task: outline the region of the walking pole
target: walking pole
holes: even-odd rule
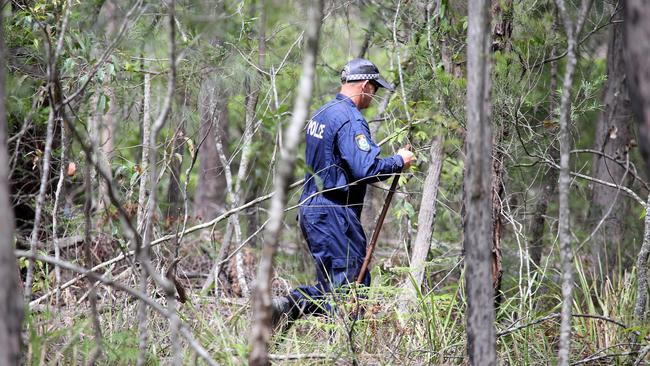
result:
[[[365,276],[366,271],[372,257],[384,220],[391,202],[392,198],[394,194],[397,189],[399,180],[401,174],[397,173],[394,177],[392,181],[391,186],[386,198],[374,230],[369,244],[366,250],[366,255],[357,279],[357,284],[361,284]],[[410,145],[407,145],[405,149],[410,150]]]

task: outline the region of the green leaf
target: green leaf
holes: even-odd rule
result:
[[[188,149],[191,159],[194,159],[195,155],[195,146],[193,140],[189,138],[186,138],[185,140],[188,147]]]
[[[102,93],[98,99],[97,109],[97,113],[99,113],[104,114],[106,109],[107,99],[105,95],[103,94]]]
[[[407,201],[404,201],[404,207],[406,212],[409,217],[414,217],[415,215],[415,210],[413,206]]]
[[[110,76],[114,77],[116,76],[115,69],[115,65],[113,63],[109,63],[107,66],[107,72]]]

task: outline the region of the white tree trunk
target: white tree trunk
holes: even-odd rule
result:
[[[408,279],[404,285],[405,289],[402,305],[404,311],[408,300],[413,301],[417,299],[417,295],[423,283],[425,262],[430,249],[434,223],[436,212],[436,201],[439,188],[440,176],[443,160],[443,138],[437,135],[433,141],[430,149],[429,162],[429,166],[423,187],[423,191],[420,209],[418,215],[418,229],[413,247],[410,263],[410,273],[412,278]]]
[[[470,0],[468,9],[467,94],[467,130],[464,190],[466,214],[464,227],[465,273],[467,300],[467,349],[470,365],[496,365],[496,346],[494,324],[494,292],[492,284],[492,201],[491,170],[492,134],[490,122],[490,61],[489,57],[490,35],[490,0]]]
[[[142,155],[140,167],[140,178],[137,213],[137,226],[138,230],[142,229],[146,204],[146,200],[148,195],[147,188],[149,173],[149,161],[150,145],[149,147],[151,125],[150,114],[151,79],[150,74],[145,72],[144,79],[143,114],[142,127]]]
[[[294,106],[292,120],[285,133],[284,144],[278,164],[275,179],[275,194],[270,205],[269,222],[265,231],[263,249],[256,280],[252,306],[253,318],[250,341],[252,350],[249,356],[249,362],[250,366],[270,365],[268,350],[268,344],[271,333],[271,286],[273,266],[273,258],[277,248],[282,226],[283,214],[287,199],[287,191],[293,175],[294,166],[296,159],[296,152],[300,139],[300,133],[305,122],[308,117],[309,107],[311,100],[323,9],[324,0],[318,0],[311,5],[306,33],[306,43],[301,77]]]
[[[569,164],[571,144],[570,127],[571,103],[571,93],[576,62],[576,56],[577,38],[590,6],[590,0],[583,1],[577,23],[575,25],[568,14],[563,0],[555,0],[559,13],[563,21],[567,38],[567,57],[560,106],[560,169],[558,186],[559,198],[559,218],[558,222],[562,276],[562,300],[560,332],[558,355],[558,366],[565,366],[569,364],[571,329],[572,307],[573,274],[573,252],[571,244],[569,199],[570,187],[570,168]]]

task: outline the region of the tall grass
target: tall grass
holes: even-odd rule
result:
[[[275,364],[318,365],[457,365],[466,364],[463,277],[459,270],[450,275],[434,289],[420,292],[405,314],[397,311],[398,292],[397,279],[405,277],[399,271],[385,272],[375,269],[373,285],[361,294],[352,292],[335,300],[335,315],[328,317],[311,316],[299,320],[284,334],[275,334],[271,350]],[[577,260],[571,361],[578,364],[599,365],[622,365],[629,361],[622,355],[630,351],[632,342],[647,344],[648,326],[631,327],[636,287],[634,270],[601,282],[589,276]],[[546,274],[532,277],[544,279],[533,284],[536,292],[519,291],[520,281],[513,279],[504,281],[504,300],[497,309],[496,318],[498,357],[501,365],[546,365],[555,363],[559,326],[560,290],[557,279],[559,274],[549,269]],[[247,339],[250,315],[248,301],[201,296],[197,294],[179,310],[183,320],[190,325],[199,340],[221,365],[245,365],[248,348]],[[82,306],[33,313],[28,320],[28,334],[25,363],[30,365],[53,364],[82,364],[92,348],[92,328]],[[137,356],[137,335],[135,303],[125,298],[121,298],[105,308],[102,317],[104,354],[100,362],[108,365],[133,364]],[[150,328],[149,365],[164,364],[170,355],[169,338],[166,320],[150,313]],[[189,349],[185,348],[185,364],[201,363]],[[357,318],[352,316],[355,300],[362,304],[363,315]]]

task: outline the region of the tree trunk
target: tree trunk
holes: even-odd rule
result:
[[[625,57],[629,91],[632,110],[635,114],[638,125],[639,146],[646,165],[646,172],[650,175],[650,64],[647,59],[650,54],[650,24],[647,20],[650,15],[650,8],[645,0],[627,0],[625,4],[624,17]]]
[[[141,230],[145,220],[146,202],[149,193],[147,189],[149,170],[149,160],[150,148],[149,144],[151,131],[151,120],[150,116],[151,104],[151,76],[147,72],[144,77],[143,109],[142,124],[142,136],[141,140],[142,146],[142,154],[140,167],[140,176],[138,202],[136,221],[138,230]]]
[[[637,298],[634,310],[634,317],[637,325],[641,326],[646,323],[648,308],[648,300],[647,302],[649,285],[648,276],[648,259],[650,256],[650,194],[646,202],[645,215],[646,215],[645,220],[644,232],[642,245],[637,257]]]
[[[418,229],[413,247],[410,265],[412,279],[408,280],[405,285],[408,292],[405,299],[415,300],[423,282],[425,270],[424,265],[430,249],[436,211],[436,201],[439,188],[441,170],[444,158],[443,153],[443,145],[444,141],[442,137],[436,136],[433,141],[430,150],[429,163],[430,163],[424,183],[420,209],[418,215]]]
[[[276,192],[272,200],[269,213],[270,219],[265,231],[263,250],[259,266],[252,303],[253,317],[250,342],[252,351],[249,356],[249,362],[250,366],[270,365],[268,350],[268,344],[271,333],[271,284],[273,268],[273,258],[276,251],[281,232],[284,207],[287,201],[287,191],[293,175],[294,166],[296,159],[296,152],[300,139],[300,133],[307,117],[313,88],[319,37],[322,20],[324,0],[317,0],[310,9],[305,37],[306,37],[303,65],[291,122],[286,131],[284,138],[284,146],[278,163],[274,186]]]
[[[496,365],[496,345],[494,325],[494,292],[491,279],[492,227],[492,204],[491,170],[492,134],[490,122],[490,62],[489,58],[490,36],[490,2],[486,0],[470,0],[468,9],[467,66],[467,125],[465,175],[464,181],[465,217],[464,224],[465,274],[467,301],[467,349],[470,365]]]
[[[199,111],[200,117],[199,140],[205,139],[198,149],[199,161],[198,181],[194,201],[194,214],[204,221],[211,220],[224,210],[226,193],[225,189],[226,184],[222,165],[218,156],[216,145],[216,135],[221,136],[221,141],[228,141],[227,132],[228,120],[227,99],[226,95],[218,90],[217,80],[213,77],[206,77],[202,82],[199,97]]]
[[[105,171],[111,172],[111,163],[114,153],[114,144],[113,139],[115,127],[115,121],[116,115],[119,110],[114,87],[111,84],[110,75],[105,75],[102,84],[101,90],[108,106],[107,110],[98,110],[95,116],[96,126],[94,139],[97,147],[96,151],[97,161],[103,166]],[[100,10],[99,21],[101,23],[105,22],[102,27],[105,36],[109,41],[113,38],[118,28],[118,19],[120,15],[118,4],[113,0],[106,0]],[[99,179],[99,197],[97,209],[101,212],[110,206],[110,201],[107,184],[104,180]]]
[[[21,331],[23,316],[23,306],[18,266],[14,252],[14,220],[9,189],[9,158],[7,144],[7,127],[5,81],[5,56],[3,12],[0,11],[0,209],[3,213],[0,223],[0,364],[12,366],[20,364],[21,350]]]
[[[591,4],[590,0],[586,0],[582,2],[577,22],[572,21],[563,0],[556,0],[558,11],[563,21],[567,39],[567,56],[560,106],[560,167],[558,187],[559,197],[559,217],[558,221],[561,264],[562,272],[562,302],[558,357],[558,366],[565,366],[569,365],[572,309],[573,271],[573,249],[571,244],[569,199],[570,187],[570,160],[571,138],[570,132],[571,114],[571,95],[575,68],[577,61],[576,51],[577,45],[577,39]]]
[[[646,22],[650,14],[650,7],[642,0],[627,0],[624,6],[624,43],[626,72],[632,111],[637,119],[639,144],[646,167],[646,172],[650,175],[650,65],[647,61],[647,56],[650,52],[650,23]],[[645,230],[643,244],[637,258],[637,299],[634,312],[635,320],[638,325],[644,325],[648,315],[648,262],[650,255],[650,196],[646,208]],[[640,354],[635,364],[640,364],[641,356]],[[641,352],[647,352],[647,346]]]
[[[628,159],[628,149],[633,138],[630,128],[631,116],[631,110],[625,72],[623,49],[623,26],[620,22],[623,18],[622,12],[617,12],[613,19],[614,23],[611,27],[607,61],[607,77],[603,97],[603,108],[600,114],[596,132],[594,149],[616,160],[612,161],[607,157],[597,154],[593,158],[591,177],[618,185],[625,185],[628,174],[625,163]],[[626,252],[622,246],[624,238],[623,227],[623,222],[627,213],[627,201],[616,189],[600,184],[594,184],[592,188],[588,221],[596,232],[590,242],[594,269],[599,268],[599,264],[605,269],[605,273],[612,274],[617,262],[617,254]]]

